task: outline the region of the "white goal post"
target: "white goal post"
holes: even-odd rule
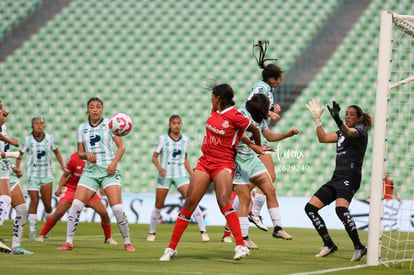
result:
[[[383,255],[381,255],[384,229],[382,216],[384,211],[383,205],[384,201],[383,196],[384,176],[388,166],[396,167],[394,164],[389,166],[388,155],[393,152],[393,147],[390,147],[389,140],[393,133],[392,129],[393,125],[392,119],[398,125],[398,119],[408,121],[406,131],[410,131],[404,136],[399,139],[395,138],[397,146],[402,139],[404,143],[406,138],[412,140],[414,129],[410,130],[411,120],[414,108],[406,110],[414,105],[410,105],[414,99],[414,16],[410,15],[402,15],[389,11],[382,11],[381,16],[378,61],[378,65],[376,95],[374,138],[372,160],[370,201],[367,265],[378,265],[384,263]],[[392,91],[399,90],[395,97],[400,97],[409,103],[398,103],[405,108],[398,109],[398,113],[394,112],[397,107],[391,106]],[[411,251],[396,259],[386,259],[392,261],[413,261],[414,253]],[[397,60],[393,60],[394,55],[399,58],[402,56],[408,56],[408,58]],[[401,45],[408,45],[408,49],[398,51]],[[412,170],[413,159],[408,158],[407,161]],[[396,44],[396,39],[407,40],[401,43]],[[412,147],[409,141],[404,148],[408,148]],[[408,198],[411,202],[414,198],[411,194]],[[391,112],[394,116],[389,118]],[[396,32],[401,34],[396,37]],[[409,152],[411,149],[403,149]],[[394,68],[400,66],[399,70]],[[408,115],[408,119],[403,117]],[[412,178],[412,174],[407,177]],[[411,183],[411,179],[407,181]]]

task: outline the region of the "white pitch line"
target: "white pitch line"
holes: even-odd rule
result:
[[[290,274],[293,275],[305,275],[318,274],[322,274],[334,272],[345,270],[356,269],[368,267],[368,265],[366,264],[362,265],[359,265],[347,267],[337,268],[323,270],[308,272],[298,273]]]

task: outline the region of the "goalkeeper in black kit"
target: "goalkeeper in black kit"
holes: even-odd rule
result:
[[[326,133],[321,124],[321,117],[324,107],[321,107],[319,100],[312,99],[306,106],[311,113],[315,123],[317,136],[320,143],[337,143],[336,160],[335,170],[331,179],[325,184],[320,187],[305,206],[305,211],[323,241],[323,247],[316,257],[324,257],[335,252],[338,248],[331,238],[329,234],[324,221],[317,211],[334,201],[336,204],[336,214],[342,222],[354,246],[354,253],[350,261],[358,261],[367,253],[367,249],[360,241],[356,225],[349,211],[349,206],[354,195],[358,191],[361,181],[361,173],[363,161],[368,141],[368,132],[372,125],[372,117],[368,114],[363,112],[361,108],[356,105],[352,105],[347,108],[345,116],[345,124],[340,117],[340,105],[334,101],[332,107],[327,106],[331,116],[335,121],[339,129],[338,131],[331,133]]]

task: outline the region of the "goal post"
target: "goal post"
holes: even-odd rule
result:
[[[406,172],[414,167],[414,160],[408,156],[408,152],[403,155],[409,158],[404,161],[391,157],[392,153],[399,150],[399,143],[404,144],[404,151],[411,151],[412,144],[408,139],[414,139],[414,129],[410,128],[414,123],[413,115],[414,111],[414,16],[408,15],[402,15],[389,11],[383,11],[381,15],[378,60],[378,64],[373,146],[370,197],[370,206],[367,265],[377,265],[391,261],[413,261],[414,253],[408,244],[401,245],[401,249],[406,249],[402,253],[396,252],[397,257],[384,259],[382,254],[383,246],[383,236],[384,232],[383,225],[384,203],[383,195],[384,183],[384,176],[388,168],[395,168],[405,174],[402,178],[407,189],[413,175]],[[402,231],[414,231],[414,223],[410,224]],[[412,235],[404,234],[405,238],[414,243]],[[414,199],[412,194],[405,197],[410,200]],[[405,129],[403,134],[397,134],[400,129]],[[402,167],[398,167],[400,160]],[[406,166],[406,162],[408,162],[408,170]],[[414,191],[411,185],[410,190]],[[387,245],[391,246],[389,241]]]

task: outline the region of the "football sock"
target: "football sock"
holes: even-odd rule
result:
[[[248,217],[239,217],[239,219],[241,231],[243,238],[248,237],[249,226],[249,222]]]
[[[29,223],[29,231],[32,232],[36,232],[37,216],[37,214],[30,214],[28,215]]]
[[[244,246],[244,243],[241,231],[239,219],[236,212],[234,210],[231,205],[227,205],[221,209],[221,211],[226,219],[228,225],[233,235],[236,242],[236,245],[239,245]]]
[[[231,234],[230,228],[226,225],[224,228],[224,232],[223,236],[226,237],[230,236]]]
[[[46,221],[45,224],[42,229],[40,233],[40,235],[45,236],[49,233],[51,229],[55,226],[57,222],[51,220],[50,216]]]
[[[206,232],[206,226],[205,226],[203,217],[202,212],[199,206],[197,206],[193,213],[193,217],[194,217],[197,223],[200,230],[200,232]]]
[[[16,211],[13,227],[12,248],[18,247],[21,246],[21,242],[23,235],[24,227],[27,219],[27,215],[28,209],[26,203],[23,203],[15,207],[15,213]]]
[[[44,215],[46,221],[52,214],[52,212],[48,213],[45,212]]]
[[[182,208],[179,213],[175,224],[174,228],[169,245],[168,247],[175,250],[181,237],[188,225],[189,224],[192,213]]]
[[[307,215],[310,219],[314,227],[317,231],[318,233],[321,237],[325,246],[331,247],[334,243],[330,237],[324,221],[318,212],[319,210],[318,208],[308,203],[307,203],[305,207],[305,211]]]
[[[6,218],[11,201],[11,197],[6,195],[0,195],[0,226],[2,226]]]
[[[84,203],[78,199],[74,199],[68,215],[66,242],[73,244],[73,241],[76,230],[79,222],[79,218],[82,210],[84,207]]]
[[[240,203],[239,198],[237,195],[234,200],[232,205],[233,209],[237,212],[239,205],[239,201]]]
[[[101,226],[104,232],[105,239],[111,238],[111,224],[109,223],[110,224],[106,224],[102,222],[101,221]]]
[[[274,207],[276,208],[269,208],[268,211],[272,221],[273,227],[280,226],[278,227],[282,227],[281,217],[280,208],[278,207]]]
[[[152,211],[150,218],[150,228],[149,233],[154,233],[156,232],[156,228],[159,221],[161,209],[153,207],[155,208]]]
[[[352,217],[349,212],[348,208],[344,207],[336,207],[336,213],[339,218],[342,222],[346,230],[354,245],[355,250],[356,249],[362,249],[363,246],[360,241],[359,236],[356,225]]]
[[[252,214],[253,213],[255,215],[260,215],[261,210],[266,200],[266,196],[263,194],[256,194],[253,200]]]
[[[128,221],[126,216],[124,213],[122,204],[116,204],[111,207],[113,213],[116,219],[120,233],[124,240],[124,244],[126,244],[131,243],[130,239]]]

